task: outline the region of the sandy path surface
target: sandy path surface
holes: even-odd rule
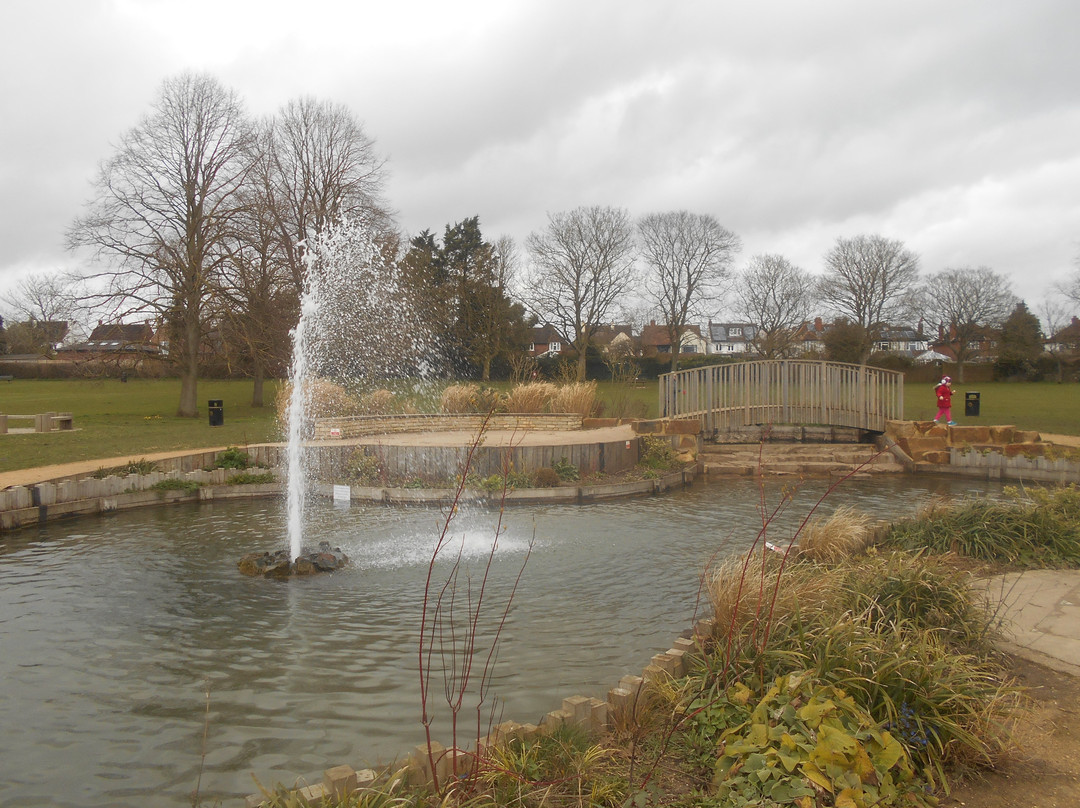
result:
[[[0,489],[14,486],[31,485],[40,482],[89,475],[101,468],[119,466],[139,460],[153,461],[203,452],[220,451],[228,447],[220,446],[108,458],[0,472]],[[612,442],[631,439],[635,435],[629,425],[577,431],[553,430],[513,431],[491,430],[485,434],[483,444],[487,446],[550,445],[563,445],[585,443]],[[475,431],[448,431],[436,433],[406,433],[375,436],[359,439],[320,442],[321,445],[396,445],[419,446],[468,446],[475,440]]]

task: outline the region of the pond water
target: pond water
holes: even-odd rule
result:
[[[267,787],[305,777],[316,783],[327,766],[390,763],[421,742],[417,641],[427,568],[442,519],[439,510],[322,504],[313,507],[306,535],[343,547],[354,563],[337,574],[285,582],[246,578],[235,569],[242,553],[281,548],[285,527],[281,501],[187,505],[82,519],[0,536],[0,789],[4,804],[64,806],[189,806],[196,784],[205,805],[257,791],[252,776]],[[603,696],[626,673],[637,673],[694,620],[698,574],[710,556],[747,547],[760,527],[758,486],[749,479],[707,483],[661,497],[579,506],[519,507],[506,512],[486,599],[491,627],[532,544],[519,589],[505,626],[491,683],[501,709],[495,720],[537,721],[569,695]],[[980,482],[895,476],[850,480],[827,498],[823,513],[845,503],[882,518],[910,513],[933,495],[995,494],[1001,487]],[[475,593],[494,534],[494,512],[479,510],[459,514],[450,533],[459,544]],[[779,544],[823,494],[826,482],[806,482],[768,535]],[[445,706],[434,723],[436,739],[449,743]],[[765,501],[775,507],[782,486],[769,485]],[[435,581],[445,582],[449,565],[436,564]],[[458,602],[465,600],[465,577],[459,579]],[[441,677],[432,690],[441,702]]]

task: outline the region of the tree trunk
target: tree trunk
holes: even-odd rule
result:
[[[490,381],[490,373],[492,358],[490,355],[484,355],[482,362],[482,381],[486,382]]]
[[[956,373],[957,373],[957,383],[960,384],[964,383],[964,373],[965,363],[962,361],[958,361]]]
[[[579,351],[577,361],[577,382],[584,382],[586,377],[586,352],[584,348]]]
[[[677,346],[673,345],[672,348],[671,365],[670,369],[672,374],[678,371],[678,361],[679,355],[677,349],[676,351]]]
[[[181,387],[179,408],[177,413],[178,417],[198,417],[197,402],[198,362],[199,336],[200,330],[197,322],[191,323],[192,317],[188,315],[184,327],[184,343],[183,348],[184,354],[181,367]]]

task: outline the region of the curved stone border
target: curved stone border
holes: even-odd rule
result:
[[[415,746],[402,770],[410,785],[431,784],[436,775],[440,782],[448,782],[456,772],[458,777],[471,775],[478,759],[482,759],[490,749],[507,744],[513,740],[527,740],[549,733],[564,725],[580,726],[591,735],[597,735],[633,716],[638,708],[639,700],[649,682],[683,677],[689,671],[688,660],[700,651],[700,639],[712,636],[713,620],[706,619],[698,622],[693,629],[683,632],[666,652],[655,654],[640,675],[624,675],[615,687],[609,689],[606,700],[578,695],[563,699],[560,707],[547,713],[538,724],[505,721],[490,727],[488,735],[476,740],[475,750],[449,748],[436,741]],[[374,769],[364,769],[358,772],[348,765],[338,765],[324,771],[322,782],[301,787],[299,779],[292,792],[304,804],[315,805],[326,799],[343,799],[359,791],[374,787],[381,777]],[[253,794],[245,797],[244,808],[260,808],[266,801],[264,794]]]
[[[98,478],[88,477],[78,480],[65,480],[58,483],[45,482],[32,486],[19,486],[0,490],[0,532],[64,518],[174,503],[232,499],[247,499],[281,495],[284,489],[281,482],[257,484],[229,485],[226,481],[243,473],[267,473],[270,469],[250,468],[245,470],[229,469],[200,470],[184,473],[177,471]],[[201,485],[196,491],[152,489],[156,483],[171,479],[189,481]]]

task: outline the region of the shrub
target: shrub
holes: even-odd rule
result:
[[[229,447],[216,455],[214,468],[241,469],[246,469],[251,465],[250,460],[246,451],[237,447]]]
[[[678,460],[676,451],[667,438],[661,436],[645,434],[639,437],[641,449],[641,456],[639,460],[639,465],[645,468],[659,470],[669,470],[677,468],[680,464]]]
[[[564,456],[552,464],[552,468],[556,473],[561,481],[576,481],[580,479],[579,469]]]
[[[275,476],[273,472],[263,472],[259,473],[251,472],[246,472],[232,476],[226,482],[230,485],[265,484],[275,482]]]
[[[159,470],[157,464],[152,461],[144,459],[138,459],[119,466],[109,467],[102,467],[96,470],[91,476],[96,479],[103,479],[110,476],[126,476],[132,474],[148,474]]]
[[[506,411],[512,413],[538,413],[546,411],[558,388],[550,382],[531,382],[514,386],[506,396],[505,403]]]
[[[380,459],[375,455],[366,453],[361,447],[352,452],[347,461],[344,472],[347,479],[364,486],[372,486],[386,482],[386,472]]]
[[[591,417],[597,409],[597,382],[576,382],[562,385],[558,387],[549,404],[552,413],[576,413],[586,417]]]
[[[554,468],[544,467],[537,470],[533,477],[533,485],[538,488],[546,488],[555,487],[559,485],[562,479]]]
[[[177,478],[171,478],[159,481],[150,486],[150,489],[160,492],[173,491],[183,491],[189,493],[196,493],[203,485],[202,483],[192,480]]]

